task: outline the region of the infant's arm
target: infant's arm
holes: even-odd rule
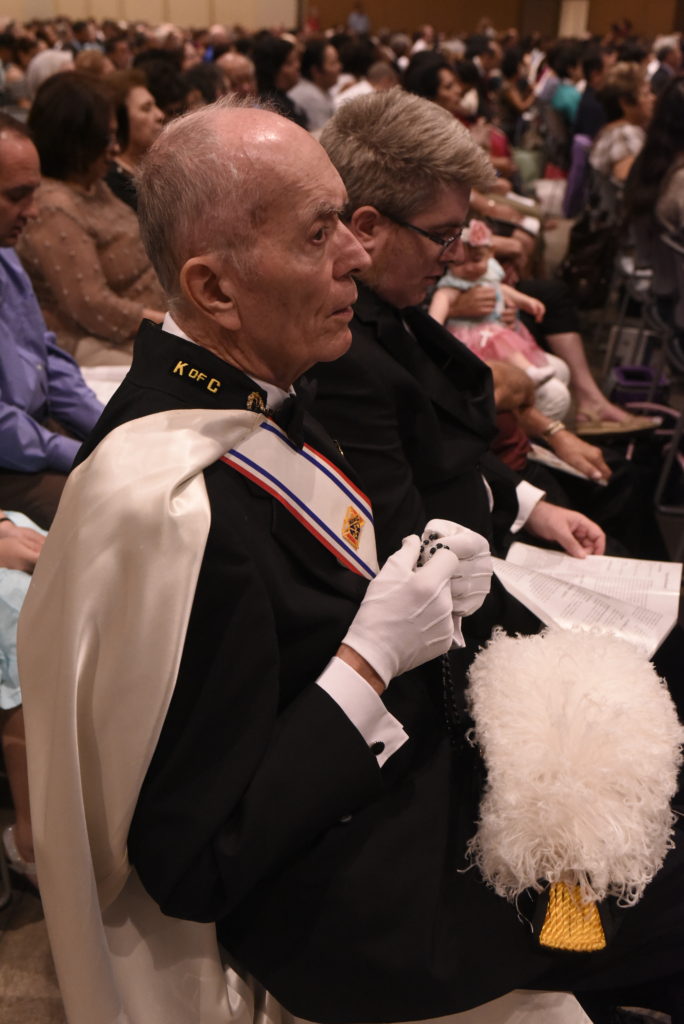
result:
[[[505,301],[508,305],[512,305],[531,314],[537,322],[541,321],[546,311],[544,304],[539,300],[527,295],[508,285],[502,283],[500,286]]]
[[[448,318],[451,300],[456,289],[452,287],[438,287],[431,300],[429,308],[429,315],[441,324],[444,324]]]

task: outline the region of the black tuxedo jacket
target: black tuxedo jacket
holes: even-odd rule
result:
[[[453,750],[444,724],[439,661],[393,681],[383,700],[411,737],[381,770],[366,743],[332,699],[313,683],[342,639],[365,590],[366,582],[346,569],[270,496],[221,462],[204,471],[211,510],[211,524],[173,698],[138,801],[129,837],[129,855],[147,889],[167,914],[214,923],[225,948],[295,1014],[318,1022],[395,1021],[437,1016],[474,1006],[514,988],[546,983],[556,959],[539,952],[520,913],[485,888],[473,870],[463,874],[465,841],[472,832],[475,806],[471,755]],[[254,383],[206,351],[147,325],[138,338],[131,372],[108,406],[85,451],[122,421],[181,406],[243,409]],[[335,447],[312,419],[304,420],[305,437],[335,463],[341,461]],[[194,380],[172,373],[179,358],[198,370]],[[222,382],[213,393],[197,383],[201,375]],[[160,592],[156,607],[164,614],[164,595]]]
[[[517,515],[516,486],[521,478],[488,452],[496,431],[491,374],[487,366],[420,308],[397,311],[361,285],[352,326],[353,341],[350,350],[337,362],[317,365],[309,374],[317,380],[316,416],[341,443],[348,458],[366,484],[380,522],[380,545],[385,557],[394,550],[404,534],[421,527],[426,516],[449,518],[492,538],[492,521],[484,475],[493,492],[501,527],[507,530]]]
[[[421,309],[396,310],[361,285],[352,326],[352,343],[348,352],[334,363],[319,364],[309,373],[316,381],[315,415],[342,447],[373,503],[380,561],[398,547],[403,537],[412,532],[421,533],[429,518],[450,519],[487,537],[496,549],[496,538],[507,532],[518,513],[516,487],[521,478],[488,451],[496,430],[491,375],[487,366]],[[512,631],[537,632],[540,621],[502,589],[494,579],[491,594],[480,612],[464,621],[465,634],[469,639],[470,656],[458,656],[467,663],[478,644],[486,641],[497,623]],[[490,511],[489,488],[494,498],[494,515]]]

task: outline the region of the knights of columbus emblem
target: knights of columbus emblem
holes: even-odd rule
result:
[[[248,411],[261,412],[261,413],[265,412],[265,404],[259,392],[253,391],[248,396],[246,402],[246,407]]]
[[[366,521],[360,514],[357,509],[350,505],[347,510],[344,520],[342,530],[342,537],[357,551],[359,547],[361,529]]]

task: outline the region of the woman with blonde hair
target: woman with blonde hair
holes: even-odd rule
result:
[[[592,187],[601,206],[612,216],[617,216],[623,185],[636,158],[644,145],[646,128],[653,112],[654,98],[641,68],[637,63],[618,62],[607,74],[605,84],[599,94],[606,113],[607,122],[596,137],[589,156],[589,163],[593,173]]]

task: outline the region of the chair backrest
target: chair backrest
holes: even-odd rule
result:
[[[673,518],[684,521],[684,452],[683,448],[684,428],[684,415],[680,414],[670,441],[664,452],[663,463],[654,496],[655,511],[666,519]],[[684,556],[684,522],[675,535],[674,547],[670,552],[671,558],[679,562]]]
[[[677,244],[663,232],[656,237],[653,247],[653,290],[655,295],[672,299],[672,325],[676,331],[684,332],[684,254]]]
[[[6,858],[2,842],[0,842],[0,911],[8,905],[12,896],[12,890]]]

